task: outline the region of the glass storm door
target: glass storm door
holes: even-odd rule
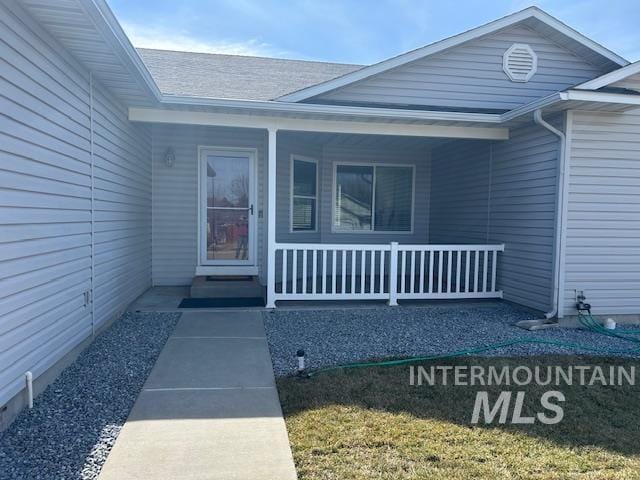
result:
[[[255,152],[251,151],[218,149],[202,149],[200,160],[200,195],[201,203],[200,226],[200,259],[202,265],[254,265],[255,251],[254,181]]]

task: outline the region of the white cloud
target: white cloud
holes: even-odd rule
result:
[[[215,41],[205,41],[197,39],[184,32],[160,26],[144,26],[130,23],[122,22],[122,26],[134,47],[206,53],[215,53],[237,55],[262,56],[282,56],[286,53],[278,51],[269,44],[256,39],[239,42]]]

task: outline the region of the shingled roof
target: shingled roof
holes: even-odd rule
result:
[[[139,48],[137,50],[163,94],[200,97],[255,100],[272,100],[284,95],[340,76],[362,68],[362,65],[343,64],[246,56],[172,51]]]

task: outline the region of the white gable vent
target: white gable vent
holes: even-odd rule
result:
[[[536,72],[537,68],[537,56],[530,46],[526,44],[514,44],[503,54],[503,67],[504,71],[513,82],[528,82]]]

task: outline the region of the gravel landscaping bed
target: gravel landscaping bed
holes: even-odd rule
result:
[[[160,352],[180,317],[180,313],[127,313],[96,338],[90,346],[35,400],[33,409],[23,411],[7,430],[0,434],[0,476],[3,480],[18,479],[96,479],[103,464]]]
[[[298,349],[303,348],[307,355],[307,366],[312,369],[324,366],[337,365],[376,358],[417,356],[438,354],[522,338],[540,339],[580,344],[598,348],[622,350],[638,347],[638,344],[578,329],[560,328],[531,332],[513,326],[514,322],[535,318],[530,311],[507,303],[495,302],[478,305],[466,305],[413,306],[366,308],[350,308],[330,310],[276,310],[264,313],[264,322],[276,377],[294,373],[297,364],[295,356]],[[587,350],[578,351],[547,345],[529,345],[507,347],[489,351],[480,355],[521,355],[595,353]],[[623,333],[624,327],[617,330]],[[632,356],[640,356],[640,352]]]

